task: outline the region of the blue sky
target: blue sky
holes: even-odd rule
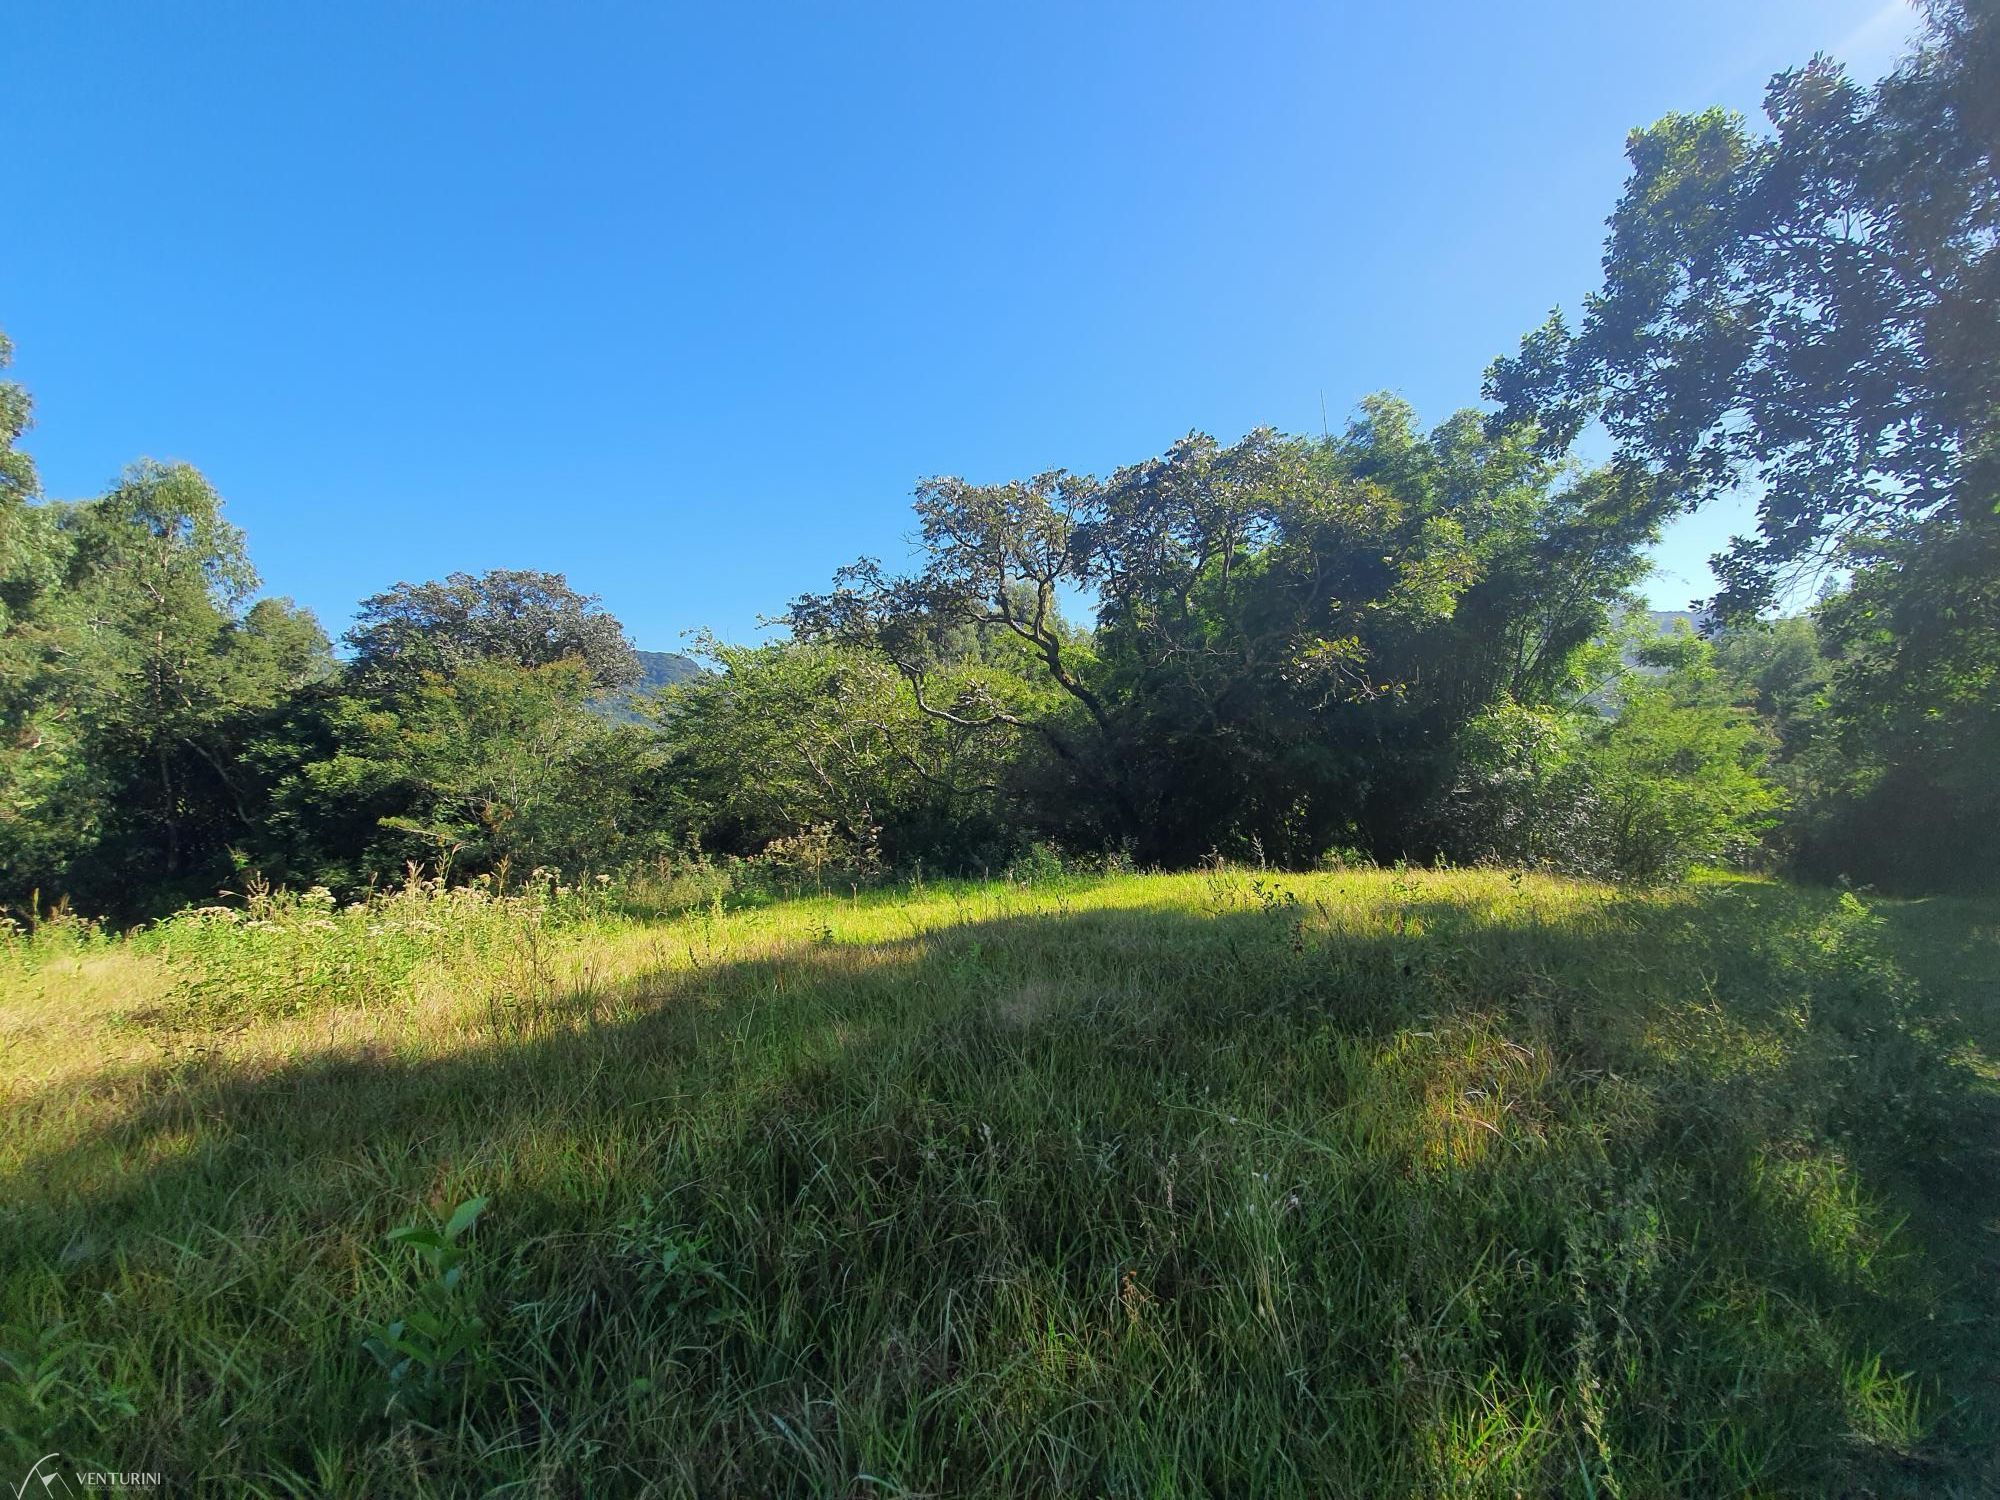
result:
[[[1056,466],[1099,471],[1155,453],[1192,427],[1229,439],[1258,424],[1313,431],[1376,388],[1400,391],[1430,423],[1477,399],[1482,368],[1548,311],[1592,286],[1627,130],[1673,109],[1756,106],[1769,73],[1827,49],[1871,77],[1891,61],[1914,22],[1900,0],[1691,0],[1668,6],[1577,0],[1415,6],[955,4],[682,7],[630,4],[164,5],[16,0],[0,14],[6,229],[0,236],[0,315],[39,410],[28,444],[52,496],[94,494],[138,456],[189,459],[219,486],[267,582],[342,631],[357,597],[396,582],[500,565],[554,568],[605,599],[641,645],[672,650],[693,626],[739,638],[857,554],[904,555],[912,482],[941,471],[994,481]],[[1741,518],[1718,512],[1682,524],[1662,547],[1654,602],[1677,607],[1708,588],[1704,561]]]

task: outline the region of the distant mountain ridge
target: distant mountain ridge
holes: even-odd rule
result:
[[[639,710],[640,702],[674,685],[701,675],[703,670],[693,659],[677,653],[637,650],[636,654],[641,668],[640,680],[630,688],[598,698],[593,706],[607,717],[620,722],[633,723],[642,722],[643,716]]]
[[[641,664],[642,678],[632,691],[636,693],[651,692],[700,675],[703,669],[691,658],[675,653],[639,650],[636,654]]]

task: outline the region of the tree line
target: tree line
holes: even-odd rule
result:
[[[1671,116],[1633,136],[1598,287],[1573,320],[1558,311],[1487,372],[1489,406],[1424,429],[1404,402],[1374,396],[1343,433],[1301,438],[1261,429],[1227,446],[1199,433],[1105,477],[1057,471],[992,486],[939,477],[917,490],[918,565],[902,574],[863,558],[787,609],[788,638],[754,648],[704,639],[708,672],[613,714],[639,663],[617,620],[557,574],[505,570],[395,586],[363,601],[341,652],[289,601],[261,597],[244,538],[193,468],[142,462],[98,499],[45,501],[20,441],[32,413],[25,390],[0,386],[0,902],[25,917],[58,904],[129,920],[260,879],[353,892],[417,864],[463,876],[543,868],[602,873],[709,853],[824,871],[993,870],[1053,852],[1182,867],[1214,854],[1299,866],[1331,858],[1516,861],[1627,879],[1672,878],[1700,861],[1742,860],[1910,890],[1988,883],[2000,787],[2000,255],[2000,31],[1988,0],[1933,4],[1919,45],[1873,87],[1820,58],[1771,82],[1766,131],[1723,112]],[[1723,558],[1701,631],[1658,632],[1635,605],[1645,549],[1674,516],[1746,488],[1758,498],[1758,526]]]

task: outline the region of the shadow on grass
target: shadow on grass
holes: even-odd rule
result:
[[[1416,882],[1366,922],[1270,883],[1221,887],[1211,910],[1079,908],[965,923],[877,943],[809,942],[753,959],[718,952],[614,986],[530,995],[495,1010],[490,1040],[439,1058],[354,1053],[254,1073],[196,1061],[154,1073],[115,1126],[31,1158],[6,1186],[7,1322],[75,1330],[62,1398],[14,1421],[17,1437],[134,1466],[300,1493],[540,1485],[561,1492],[1605,1493],[1973,1491],[1992,1417],[1977,1232],[1958,1207],[1992,1120],[1950,1025],[1829,897],[1720,886],[1668,903],[1621,899],[1539,921],[1426,897]],[[453,1314],[479,1330],[430,1409],[392,1414],[360,1340],[420,1295],[385,1233],[479,1192],[492,1195]]]

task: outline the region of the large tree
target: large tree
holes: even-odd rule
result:
[[[1992,694],[2000,641],[2000,315],[2000,5],[1993,0],[1932,0],[1920,44],[1878,84],[1863,87],[1823,56],[1771,80],[1766,134],[1724,111],[1670,116],[1630,139],[1631,176],[1609,226],[1602,287],[1588,298],[1575,330],[1557,313],[1488,374],[1497,427],[1534,420],[1549,448],[1562,449],[1600,418],[1624,461],[1652,466],[1688,507],[1741,488],[1756,497],[1758,527],[1718,561],[1720,616],[1748,618],[1809,580],[1835,592],[1820,608],[1818,639],[1830,658],[1824,713],[1790,714],[1784,762],[1799,792],[1790,837],[1812,872],[1915,885],[1996,877],[1978,832],[1995,818]]]
[[[926,566],[900,578],[865,560],[842,572],[832,592],[795,601],[789,619],[800,635],[877,649],[902,670],[920,710],[947,723],[1008,726],[1039,747],[1073,840],[1128,843],[1145,859],[1184,864],[1214,847],[1302,860],[1341,840],[1401,854],[1416,811],[1448,769],[1458,728],[1496,696],[1545,694],[1563,679],[1573,653],[1603,624],[1605,603],[1636,576],[1635,547],[1653,532],[1662,500],[1639,470],[1585,471],[1538,453],[1524,434],[1492,435],[1469,413],[1424,436],[1403,404],[1378,397],[1344,437],[1319,443],[1260,431],[1227,448],[1200,434],[1104,480],[1060,472],[997,487],[936,479],[917,494]],[[975,682],[944,699],[931,682],[947,644],[969,628],[1014,640],[1041,690],[1012,703]],[[1099,627],[1088,634],[1064,627],[1057,605],[1074,592],[1096,599]]]
[[[278,775],[273,815],[255,856],[270,876],[352,888],[416,863],[463,872],[538,865],[601,869],[644,852],[657,758],[646,732],[603,711],[605,694],[637,681],[641,665],[618,620],[556,573],[496,569],[417,585],[402,583],[363,601],[347,640],[354,653],[339,683],[299,704],[289,741],[293,756]]]
[[[593,596],[577,593],[560,573],[497,568],[478,575],[455,572],[443,580],[420,584],[400,583],[361,602],[357,623],[347,636],[356,671],[384,693],[413,692],[426,674],[447,675],[473,662],[502,663],[531,670],[568,659],[580,660],[600,691],[628,687],[640,677],[639,661],[619,622]]]
[[[147,462],[134,466],[110,493],[94,501],[31,506],[13,520],[33,530],[9,574],[14,583],[1,646],[8,741],[0,751],[0,890],[15,903],[38,889],[45,900],[68,896],[94,910],[132,913],[154,898],[205,894],[232,873],[232,850],[252,837],[268,787],[240,753],[299,688],[332,670],[326,639],[311,616],[281,600],[251,600],[257,583],[238,530],[222,518],[220,498],[191,467]]]
[[[1932,523],[1989,524],[2000,476],[2000,8],[1993,0],[1931,0],[1923,43],[1876,86],[1861,86],[1825,56],[1773,78],[1766,97],[1767,135],[1728,111],[1668,116],[1629,140],[1630,177],[1609,225],[1602,287],[1588,298],[1574,333],[1559,311],[1489,372],[1499,427],[1539,422],[1546,445],[1563,450],[1596,417],[1628,459],[1658,465],[1692,506],[1747,483],[1758,500],[1758,528],[1721,561],[1724,610],[1756,610],[1806,570],[1841,560],[1844,543],[1907,536]]]

